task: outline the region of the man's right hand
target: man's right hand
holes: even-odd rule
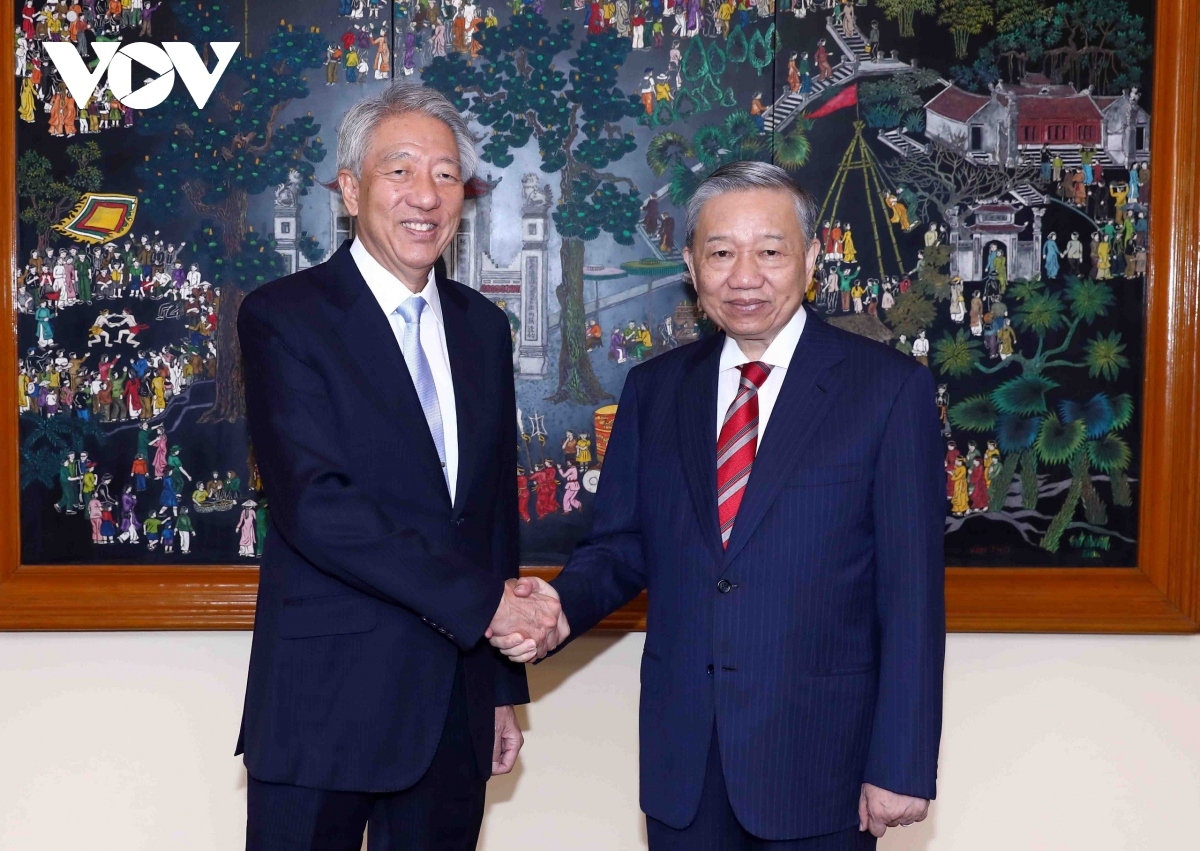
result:
[[[521,663],[543,658],[567,638],[570,631],[556,592],[549,584],[538,578],[527,578],[507,581],[500,605],[485,636],[510,660]]]

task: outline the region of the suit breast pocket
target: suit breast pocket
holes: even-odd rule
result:
[[[866,466],[857,462],[837,464],[820,464],[806,465],[802,462],[800,466],[787,482],[786,487],[808,487],[836,485],[861,481],[866,478]]]
[[[376,628],[378,615],[370,601],[355,595],[334,595],[328,596],[284,599],[278,622],[278,632],[281,638],[292,639],[368,632]]]

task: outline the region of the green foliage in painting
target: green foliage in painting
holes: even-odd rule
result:
[[[38,482],[47,487],[53,487],[58,480],[59,469],[68,452],[78,453],[96,445],[102,444],[108,438],[105,431],[96,421],[68,416],[43,417],[30,413],[20,415],[20,429],[24,434],[21,444],[20,488],[24,489],[34,482]]]
[[[220,223],[227,255],[239,252],[241,234],[247,230],[248,198],[287,182],[299,183],[301,195],[313,184],[315,167],[327,154],[311,114],[283,122],[281,115],[293,101],[307,97],[310,91],[303,71],[324,66],[326,40],[315,30],[296,31],[282,22],[263,49],[249,58],[244,51],[236,53],[211,100],[202,111],[196,107],[185,87],[176,86],[171,96],[155,109],[142,112],[137,125],[139,132],[164,139],[140,166],[142,203],[157,216],[177,216],[190,209]],[[233,29],[222,4],[187,0],[171,6],[180,27],[199,41],[239,40],[241,34]]]
[[[952,33],[956,58],[964,58],[967,54],[967,43],[969,38],[980,34],[985,27],[992,24],[994,16],[994,8],[990,0],[940,0],[938,22],[949,28]]]
[[[935,342],[933,349],[933,361],[942,373],[955,377],[960,377],[969,374],[979,362],[982,345],[963,329],[959,329],[952,337],[949,332],[945,332],[942,338]]]
[[[102,154],[99,145],[93,141],[67,145],[65,152],[73,165],[66,174],[56,175],[49,159],[34,150],[25,150],[17,162],[17,194],[20,199],[19,220],[35,227],[38,235],[38,249],[43,255],[48,246],[52,225],[62,220],[87,192],[95,192],[101,188],[102,174],[98,164]]]
[[[1051,414],[1043,420],[1035,445],[1040,459],[1049,464],[1059,464],[1067,462],[1083,447],[1086,436],[1084,423],[1080,420],[1069,422],[1063,422],[1055,414]]]
[[[1038,374],[1030,374],[1011,379],[1002,384],[992,392],[991,399],[1001,413],[1024,415],[1045,413],[1048,409],[1046,394],[1060,385],[1055,382]]]
[[[1073,314],[1083,319],[1086,324],[1091,325],[1096,319],[1107,315],[1108,309],[1117,301],[1110,287],[1101,282],[1087,278],[1075,278],[1069,281],[1066,292],[1066,298],[1071,307]]]
[[[982,46],[974,63],[951,69],[955,81],[969,89],[985,91],[988,85],[1002,78],[1014,84],[1033,71],[1044,74],[1055,83],[1070,83],[1079,91],[1088,86],[1097,94],[1112,95],[1141,82],[1141,69],[1151,54],[1144,18],[1132,12],[1124,0],[1067,0],[1063,2],[1044,2],[1040,0],[1000,0],[995,5],[995,36]],[[978,18],[977,9],[965,14],[979,0],[942,0],[942,5],[954,7],[953,21],[965,23]],[[958,51],[959,30],[954,30],[957,57],[962,58],[967,54]],[[948,17],[941,21],[953,27]],[[979,35],[979,29],[967,34]]]
[[[562,343],[559,390],[551,399],[589,405],[612,397],[599,384],[586,353],[584,336],[583,278],[584,242],[607,232],[618,244],[632,244],[641,214],[638,188],[630,178],[605,170],[637,148],[633,133],[621,131],[620,122],[645,114],[637,98],[622,93],[617,76],[630,50],[629,43],[614,32],[588,35],[576,44],[573,24],[565,20],[553,27],[543,15],[526,10],[500,26],[484,30],[479,36],[483,46],[477,61],[470,62],[459,54],[435,58],[422,74],[425,84],[439,90],[491,132],[483,151],[483,159],[502,168],[512,163],[512,152],[536,138],[543,172],[558,174],[560,192],[552,215],[562,242],[563,283],[557,289],[561,310]],[[664,99],[655,106],[654,124],[667,124],[674,119],[670,103]],[[568,50],[573,52],[564,73],[555,59]],[[705,67],[706,59],[693,54],[692,71]],[[664,166],[674,156],[664,151]]]
[[[1121,340],[1121,334],[1115,331],[1108,334],[1101,334],[1085,343],[1085,358],[1091,377],[1103,377],[1111,381],[1115,380],[1119,371],[1130,366],[1130,360],[1124,353],[1126,346]]]
[[[899,33],[901,37],[911,37],[915,36],[914,23],[915,15],[920,14],[930,15],[935,13],[936,9],[935,0],[879,0],[879,6],[887,19],[899,22]]]
[[[886,324],[895,331],[897,335],[903,334],[911,340],[916,337],[918,332],[931,326],[936,318],[936,307],[933,300],[911,290],[897,296],[893,307],[886,311]]]
[[[968,398],[951,408],[949,414],[950,420],[953,425],[964,430],[980,432],[988,432],[994,430],[1000,411],[988,395],[980,394]]]

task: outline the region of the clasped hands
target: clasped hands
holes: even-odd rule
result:
[[[485,635],[492,645],[513,662],[524,663],[543,658],[566,640],[570,633],[569,625],[561,607],[558,594],[550,584],[536,577],[525,577],[518,580],[508,580],[499,606]]]

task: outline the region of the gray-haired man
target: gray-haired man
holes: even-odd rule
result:
[[[433,271],[436,261],[455,234],[475,155],[463,120],[441,94],[417,87],[396,85],[353,106],[341,126],[337,176],[347,211],[356,218],[357,235],[326,262],[269,284],[246,297],[237,320],[245,371],[248,422],[271,507],[262,567],[241,740],[249,773],[247,847],[253,851],[359,851],[365,827],[372,851],[475,849],[483,811],[486,778],[511,770],[522,742],[512,705],[528,701],[524,672],[487,646],[486,631],[526,631],[553,642],[559,611],[552,597],[515,601],[512,583],[517,574],[516,417],[508,320],[484,296]]]
[[[719,335],[660,355],[630,371],[607,449],[591,533],[551,585],[527,577],[516,591],[561,596],[563,625],[544,642],[495,630],[491,641],[518,662],[546,653],[567,630],[581,634],[645,589],[649,594],[648,628],[641,668],[641,799],[651,851],[866,851],[887,828],[922,820],[934,793],[940,728],[944,628],[943,573],[944,478],[932,373],[892,349],[825,324],[802,304],[818,255],[812,198],[775,165],[743,161],[723,166],[702,182],[689,203],[684,256],[705,312],[722,330]]]

